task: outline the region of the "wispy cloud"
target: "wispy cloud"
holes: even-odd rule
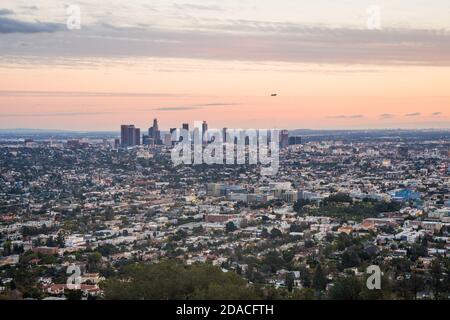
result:
[[[52,57],[153,57],[245,61],[261,62],[267,61],[306,63],[353,64],[388,65],[450,65],[450,32],[430,29],[385,29],[375,32],[366,29],[334,28],[298,24],[234,20],[222,22],[201,23],[173,28],[151,26],[145,27],[111,27],[104,24],[83,25],[83,29],[76,32],[56,32],[53,37],[37,36],[32,41],[33,45],[26,48],[17,46],[17,41],[4,40],[0,39],[0,45],[4,54],[15,56]],[[36,22],[32,23],[3,18],[0,22],[0,32],[6,33],[17,32],[52,32],[59,29],[59,25]],[[62,46],[60,42],[65,42],[67,46]]]
[[[53,23],[48,23],[36,21],[37,22],[27,22],[5,17],[0,16],[0,33],[4,34],[15,33],[50,33],[62,30],[65,26],[63,24]]]
[[[0,16],[3,15],[10,15],[15,13],[11,10],[7,9],[0,9]]]
[[[404,115],[407,117],[416,117],[421,115],[421,113],[419,112],[414,112],[416,113],[411,113]]]
[[[18,113],[0,114],[0,118],[24,118],[45,117],[65,117],[86,116],[90,116],[109,115],[114,113],[112,112],[65,112],[61,113],[28,113],[24,114]]]
[[[183,4],[174,4],[174,8],[183,10],[190,9],[195,10],[210,11],[219,11],[223,9],[220,6],[216,5],[195,4],[191,3],[185,3]]]
[[[442,115],[442,112],[434,112],[433,111],[432,116],[437,116]]]
[[[330,116],[326,118],[335,119],[356,119],[363,118],[364,116],[360,114],[355,114],[357,115],[344,115]]]
[[[390,119],[395,117],[395,115],[386,113],[385,114],[381,114],[380,117],[382,119]]]
[[[186,111],[191,110],[204,109],[210,107],[221,107],[234,106],[241,105],[238,103],[206,103],[204,104],[194,104],[183,106],[178,106],[160,107],[147,110],[150,111]]]
[[[0,91],[0,96],[9,97],[183,97],[190,96],[185,94],[165,93],[153,93],[131,92],[92,92],[70,91]]]

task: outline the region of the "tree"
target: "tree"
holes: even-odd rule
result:
[[[53,237],[49,237],[46,242],[46,246],[49,247],[56,247],[56,242],[55,242]]]
[[[230,221],[226,224],[225,228],[227,233],[233,232],[237,230],[237,228],[235,224],[231,221]]]
[[[129,265],[124,268],[119,276],[110,279],[102,284],[105,294],[105,299],[120,300],[140,300],[144,299],[153,300],[215,299],[222,300],[246,300],[259,299],[263,298],[262,292],[255,287],[249,286],[245,280],[235,273],[231,272],[223,273],[220,268],[205,264],[197,264],[189,266],[182,265],[172,261],[165,261],[155,264],[139,264]]]
[[[88,258],[88,267],[90,272],[94,272],[98,271],[102,256],[99,252],[95,252],[91,254],[90,254]]]
[[[325,199],[324,200],[324,204],[331,203],[348,203],[352,204],[353,203],[353,199],[347,194],[343,193],[339,193],[332,195]]]
[[[431,270],[431,274],[432,282],[434,297],[436,299],[438,299],[440,292],[442,272],[441,264],[440,263],[440,259],[434,259],[432,263]]]
[[[351,276],[339,278],[335,281],[333,286],[330,291],[329,295],[331,299],[336,300],[356,300],[360,298],[360,294],[362,289],[362,285],[360,281],[357,277]]]
[[[57,238],[56,242],[59,247],[60,248],[64,248],[65,246],[65,238],[63,233],[61,232],[59,232]]]
[[[293,291],[294,283],[294,276],[292,272],[290,272],[286,274],[286,286],[289,292],[291,292]]]
[[[298,214],[302,213],[305,206],[306,206],[311,204],[310,200],[302,199],[300,199],[294,203],[293,208],[294,212],[296,212]]]
[[[316,266],[316,267],[313,278],[313,288],[320,291],[324,290],[326,286],[327,282],[326,274],[324,272],[320,263]]]
[[[82,298],[82,291],[80,290],[69,290],[65,291],[66,298],[69,300],[81,300]]]
[[[349,268],[359,266],[361,262],[361,260],[357,251],[356,248],[353,247],[348,249],[343,253],[342,258],[342,264],[343,268]]]
[[[271,238],[278,238],[282,237],[282,233],[279,229],[275,228],[272,228],[272,229],[270,233]]]
[[[12,249],[12,244],[10,240],[8,240],[4,242],[3,247],[3,256],[7,256],[11,255]]]

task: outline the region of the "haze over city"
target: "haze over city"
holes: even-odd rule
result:
[[[68,4],[41,0],[29,5],[28,1],[8,1],[0,6],[0,128],[25,128],[83,130],[117,130],[120,123],[132,123],[144,128],[157,116],[164,130],[186,121],[207,120],[211,127],[251,127],[329,129],[420,128],[449,128],[450,38],[450,3],[446,1],[344,1],[282,1],[283,6],[273,1],[258,0],[240,1],[135,1],[125,4],[120,1],[109,1],[100,5],[85,1],[76,1],[81,11],[81,29],[69,30],[66,25]],[[367,25],[367,8],[374,4],[380,7],[380,30],[368,30]]]

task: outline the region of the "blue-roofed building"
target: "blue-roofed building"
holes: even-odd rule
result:
[[[401,189],[393,192],[392,197],[393,200],[400,201],[404,201],[419,200],[420,198],[420,194],[419,192],[415,192],[409,189]]]

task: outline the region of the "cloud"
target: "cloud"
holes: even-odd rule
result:
[[[404,115],[407,117],[416,117],[421,115],[421,113],[419,112],[414,112],[416,113],[411,113]]]
[[[7,9],[0,9],[0,16],[3,15],[10,15],[15,13],[11,10]]]
[[[419,29],[385,29],[375,32],[371,30],[351,28],[332,28],[320,26],[308,26],[300,24],[234,20],[224,22],[215,20],[206,23],[197,20],[189,24],[181,24],[176,27],[139,26],[127,27],[117,25],[112,28],[100,23],[93,25],[83,25],[83,29],[76,32],[55,33],[53,37],[36,36],[33,40],[33,45],[29,47],[18,47],[16,42],[9,39],[0,40],[0,45],[3,54],[11,56],[32,56],[33,62],[38,57],[88,57],[135,57],[176,58],[263,62],[316,63],[365,65],[437,65],[450,66],[450,31]],[[0,31],[19,32],[20,28],[5,28],[0,21]],[[33,27],[42,29],[46,24],[32,23]],[[51,30],[58,29],[53,24]]]
[[[395,117],[395,115],[386,113],[385,114],[381,114],[380,117],[382,119],[390,119]]]
[[[433,111],[432,116],[438,116],[442,114],[442,112],[434,112]]]
[[[344,115],[330,116],[326,118],[335,119],[356,119],[363,118],[364,116],[360,114],[356,114],[356,115]]]
[[[39,117],[63,117],[84,116],[90,116],[109,115],[114,113],[112,112],[68,112],[66,113],[39,113],[29,114],[31,113],[24,114],[16,113],[4,114],[0,114],[0,118],[18,118]]]
[[[196,4],[187,3],[183,4],[174,4],[174,6],[175,8],[184,10],[187,9],[199,10],[214,11],[220,11],[221,9],[221,7],[217,5],[204,5]]]
[[[151,111],[184,111],[193,110],[202,109],[199,107],[161,107],[159,108],[151,109]]]
[[[183,97],[190,96],[183,94],[161,93],[121,92],[88,92],[66,91],[0,91],[0,96],[13,97]]]
[[[26,22],[10,18],[0,17],[0,34],[19,33],[49,33],[58,31],[64,28],[64,24],[52,23],[46,23],[37,21],[35,22]]]
[[[147,110],[149,111],[186,111],[191,110],[204,109],[208,107],[219,107],[234,106],[241,105],[238,103],[207,103],[203,104],[194,104],[183,106],[163,107],[156,108],[152,109]]]
[[[344,115],[338,115],[336,116],[329,116],[326,118],[335,119],[344,119],[348,117]]]

